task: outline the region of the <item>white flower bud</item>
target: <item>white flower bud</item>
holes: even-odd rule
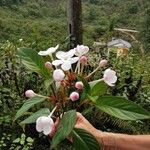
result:
[[[102,67],[106,67],[108,63],[108,60],[104,59],[102,60],[101,60],[99,64],[101,68]]]
[[[27,90],[25,93],[25,95],[26,97],[31,98],[35,96],[36,95],[33,90]]]
[[[46,61],[45,66],[47,69],[51,69],[52,67],[52,63],[48,62],[47,63]]]
[[[58,82],[63,80],[65,76],[64,72],[60,69],[56,69],[55,71],[54,69],[53,76],[54,80]]]

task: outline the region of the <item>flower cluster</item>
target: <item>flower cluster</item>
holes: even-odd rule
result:
[[[86,67],[88,63],[88,59],[87,55],[89,51],[89,47],[82,45],[78,45],[77,47],[66,52],[62,51],[57,51],[59,47],[59,45],[55,46],[57,47],[52,47],[48,49],[45,51],[40,51],[38,54],[42,56],[48,56],[50,57],[50,61],[46,62],[45,65],[46,68],[51,70],[53,75],[54,85],[58,87],[53,89],[58,89],[56,94],[54,90],[53,100],[58,103],[59,102],[64,105],[69,99],[73,102],[74,102],[80,99],[80,93],[84,90],[84,86],[83,82],[78,79],[78,76],[82,76],[85,80],[89,81],[96,72],[101,69],[104,69],[103,77],[98,80],[104,81],[107,85],[112,86],[114,86],[117,80],[116,72],[110,68],[109,68],[105,69],[106,68],[108,65],[108,60],[104,59],[100,60],[98,67],[89,74],[87,75],[85,71],[85,67]],[[36,128],[38,132],[42,132],[46,135],[52,134],[53,131],[54,133],[55,127],[54,122],[52,118],[52,114],[56,108],[55,108],[49,116],[42,116],[37,119],[36,124]],[[30,97],[29,98],[33,97],[37,95],[37,94],[33,92],[35,91],[29,90],[25,92],[26,97]]]

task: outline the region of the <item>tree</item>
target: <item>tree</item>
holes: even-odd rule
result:
[[[81,0],[68,0],[68,20],[69,26],[70,42],[70,48],[74,48],[75,47],[79,44],[82,44],[83,41],[82,36],[82,4]]]

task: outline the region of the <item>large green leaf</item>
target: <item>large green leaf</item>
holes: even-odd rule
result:
[[[82,129],[80,129],[74,128],[72,132],[73,138],[73,145],[75,149],[76,150],[99,150],[101,149],[100,146],[98,142],[93,135],[92,135],[86,131]]]
[[[54,148],[55,147],[70,134],[74,127],[76,122],[76,112],[75,110],[71,110],[65,113],[60,121],[57,131],[54,136],[52,140],[51,148]]]
[[[49,77],[50,75],[50,74],[47,69],[46,69],[44,65],[44,61],[42,57],[39,55],[38,54],[35,50],[28,48],[26,48],[22,47],[24,48],[19,48],[18,50],[18,54],[21,59],[22,59],[22,63],[29,69],[34,72],[36,72],[45,76],[45,77]]]
[[[124,120],[132,120],[149,119],[150,117],[150,113],[145,110],[133,102],[125,99],[121,97],[109,96],[101,96],[103,97],[98,97],[100,98],[94,100],[94,97],[93,99],[91,98],[100,110],[101,110],[111,115]]]
[[[105,82],[104,81],[100,81],[96,83],[93,87],[91,91],[91,96],[94,96],[101,95],[105,94],[107,90],[107,86]]]
[[[15,120],[19,118],[21,116],[32,107],[36,104],[39,103],[43,102],[46,98],[37,96],[36,96],[32,98],[31,98],[23,104],[23,106],[19,109],[17,113],[16,112]]]
[[[30,116],[20,123],[21,124],[30,124],[36,122],[37,119],[42,116],[47,116],[51,113],[50,112],[48,108],[43,108],[38,111],[34,113]]]

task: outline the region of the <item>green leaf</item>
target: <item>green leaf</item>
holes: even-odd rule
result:
[[[21,124],[30,124],[36,122],[37,119],[42,116],[47,116],[51,113],[50,112],[48,108],[43,108],[38,111],[34,113],[30,116],[20,123]]]
[[[76,112],[75,110],[71,110],[65,113],[60,121],[58,128],[52,140],[51,148],[52,148],[56,147],[59,143],[67,137],[68,137],[71,132],[73,129],[75,125],[76,121]]]
[[[89,82],[90,87],[93,88],[95,84],[96,84],[101,81],[100,79],[98,80],[96,80]]]
[[[149,119],[150,117],[150,113],[148,112],[144,109],[133,102],[125,99],[121,97],[109,96],[102,96],[104,97],[99,97],[98,99],[94,101],[98,108],[103,111],[111,115],[124,120],[132,120]]]
[[[101,149],[99,144],[98,142],[93,135],[92,135],[86,131],[82,129],[80,129],[74,128],[72,132],[73,136],[73,145],[75,149],[76,150],[99,150]]]
[[[107,90],[107,86],[104,81],[100,81],[96,83],[93,87],[91,91],[91,96],[94,96],[101,95],[105,94]]]
[[[30,137],[29,137],[25,140],[28,141],[26,142],[33,143],[34,140]]]
[[[14,140],[13,143],[19,143],[21,139],[19,138],[18,138]]]
[[[43,56],[38,55],[38,54],[35,50],[28,48],[22,47],[24,48],[19,48],[18,50],[18,54],[21,59],[22,59],[22,63],[29,69],[34,72],[36,72],[43,75],[44,76],[48,78],[50,76],[50,72],[47,72],[49,71],[45,68],[44,63],[44,61],[42,57]]]
[[[36,104],[39,103],[43,102],[46,98],[37,96],[36,96],[32,98],[31,98],[23,104],[24,105],[20,108],[16,114],[14,121],[15,120],[17,119],[21,116],[32,107]]]
[[[47,91],[48,89],[53,82],[53,79],[48,79],[44,81],[44,84]]]

